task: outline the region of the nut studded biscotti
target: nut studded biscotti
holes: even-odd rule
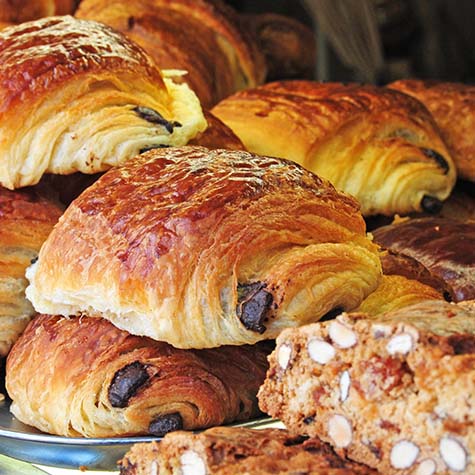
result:
[[[410,474],[418,475],[475,473],[475,306],[459,305],[438,301],[428,301],[371,319],[362,314],[344,314],[332,321],[310,325],[294,330],[286,330],[278,337],[276,349],[270,357],[270,368],[266,380],[259,393],[260,407],[267,413],[282,420],[292,433],[319,437],[333,445],[339,454],[367,464],[387,475]]]
[[[181,431],[168,434],[160,443],[136,444],[126,455],[120,463],[121,475],[150,475],[154,474],[167,475],[264,475],[268,474],[311,475],[368,475],[377,473],[366,466],[340,458],[329,445],[317,439],[290,435],[288,431],[276,429],[255,430],[242,428],[216,427],[199,434]]]

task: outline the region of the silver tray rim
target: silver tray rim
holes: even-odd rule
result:
[[[134,443],[144,442],[159,441],[161,437],[147,436],[137,436],[106,438],[96,438],[68,437],[46,434],[17,420],[10,411],[10,401],[6,400],[0,403],[0,453],[7,456],[23,461],[46,466],[71,469],[117,471],[118,469],[117,463]],[[266,416],[248,421],[230,424],[228,426],[252,428],[256,430],[278,421]]]

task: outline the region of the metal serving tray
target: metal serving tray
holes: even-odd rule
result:
[[[134,443],[151,441],[161,439],[153,436],[113,438],[74,438],[51,435],[43,433],[18,421],[9,411],[10,401],[2,401],[0,405],[0,453],[17,459],[37,464],[72,469],[103,470],[117,470],[117,463]],[[266,417],[247,422],[230,425],[257,429],[281,424]]]

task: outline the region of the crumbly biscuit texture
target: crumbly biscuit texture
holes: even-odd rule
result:
[[[475,451],[474,409],[475,379],[475,308],[472,304],[459,305],[438,301],[429,301],[372,318],[364,314],[344,314],[331,321],[282,332],[278,339],[276,349],[270,358],[270,368],[266,380],[259,393],[260,406],[267,413],[282,420],[292,433],[317,436],[330,443],[340,455],[365,463],[385,474],[450,475],[474,472],[473,455]]]

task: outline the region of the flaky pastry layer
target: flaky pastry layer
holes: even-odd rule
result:
[[[112,29],[98,23],[65,16],[47,18],[5,29],[0,34],[0,151],[1,159],[0,184],[11,189],[36,184],[44,173],[69,174],[79,171],[83,173],[93,174],[117,165],[139,153],[141,149],[153,146],[184,145],[194,136],[205,129],[206,125],[198,99],[185,84],[176,84],[169,78],[164,78],[151,60],[140,47]]]
[[[282,328],[317,320],[334,308],[353,309],[378,285],[381,269],[377,248],[365,235],[365,225],[355,200],[333,189],[330,184],[291,162],[269,157],[260,157],[241,151],[213,150],[197,147],[184,147],[149,151],[108,172],[71,204],[40,253],[39,261],[29,269],[27,295],[39,312],[65,315],[100,314],[128,332],[166,341],[180,348],[212,347],[227,344],[244,344],[275,337]]]
[[[338,188],[356,197],[360,203],[363,215],[406,213],[424,210],[434,212],[441,208],[441,201],[447,198],[455,182],[455,168],[449,153],[430,114],[419,102],[408,96],[394,91],[369,85],[363,86],[353,84],[321,83],[306,81],[282,81],[239,92],[225,99],[213,108],[212,112],[232,129],[250,151],[294,160],[315,173],[329,180]]]

